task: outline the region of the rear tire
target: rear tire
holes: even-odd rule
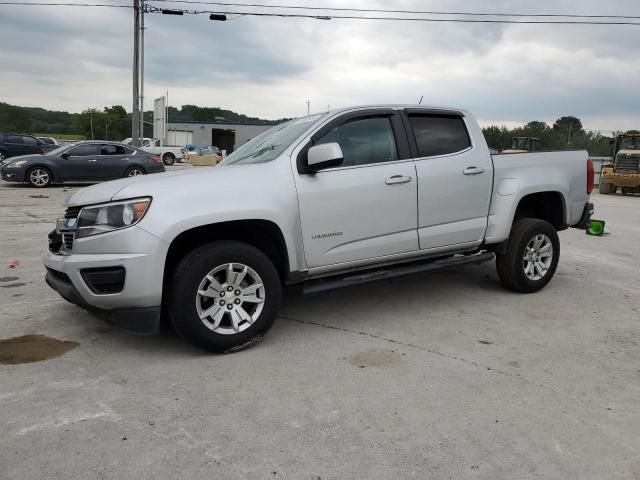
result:
[[[173,275],[169,295],[169,315],[174,328],[186,341],[207,351],[218,353],[229,353],[246,348],[258,342],[273,325],[281,304],[282,290],[280,279],[276,268],[266,255],[254,247],[243,243],[232,241],[217,241],[200,246],[186,255],[179,263]]]
[[[615,194],[617,189],[612,183],[604,181],[601,181],[599,187],[599,192],[602,194]]]
[[[124,177],[132,177],[146,174],[146,172],[143,168],[139,167],[131,167],[125,171]]]
[[[165,153],[162,158],[164,164],[168,166],[173,165],[175,162],[175,156],[171,153]]]
[[[560,251],[559,239],[555,228],[548,222],[538,219],[526,218],[515,221],[512,227],[505,254],[496,255],[497,272],[502,283],[506,288],[523,293],[531,293],[539,291],[547,285],[555,273],[559,259]]]

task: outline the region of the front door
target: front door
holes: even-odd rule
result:
[[[467,245],[481,244],[486,229],[492,188],[492,163],[486,145],[472,145],[463,114],[443,114],[423,112],[417,108],[407,112],[410,138],[416,151],[415,162],[418,180],[418,230],[420,249],[448,247],[454,249]],[[475,133],[474,138],[483,138],[480,129]]]
[[[344,158],[342,166],[322,170],[314,174],[297,174],[296,181],[306,262],[309,268],[335,265],[414,251],[418,251],[417,225],[417,191],[416,172],[414,164],[403,151],[406,140],[399,150],[396,138],[404,134],[396,112],[387,115],[357,116],[349,115],[346,119],[333,122],[311,139],[314,145],[336,142],[341,146]]]
[[[57,175],[59,180],[66,181],[74,180],[85,181],[90,181],[97,180],[97,170],[96,166],[97,160],[97,155],[99,152],[99,144],[88,143],[75,146],[63,154],[66,156],[58,158],[58,171]]]

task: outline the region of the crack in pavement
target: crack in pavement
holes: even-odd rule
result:
[[[513,375],[508,372],[490,367],[481,365],[477,362],[454,355],[444,353],[440,351],[432,349],[422,346],[406,342],[399,341],[370,333],[321,323],[298,319],[291,317],[279,315],[278,317],[287,320],[303,324],[311,325],[334,330],[365,336],[395,344],[404,346],[422,351],[450,359],[458,361],[489,371],[495,372],[509,377],[518,378],[528,383],[532,383],[519,375]]]

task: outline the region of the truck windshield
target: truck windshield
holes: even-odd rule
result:
[[[628,149],[635,150],[640,150],[640,136],[625,136],[621,137],[620,144],[620,149],[624,150]]]
[[[264,163],[275,159],[287,148],[302,134],[314,125],[323,115],[313,115],[292,120],[276,126],[264,132],[243,145],[227,157],[220,165],[231,165]]]

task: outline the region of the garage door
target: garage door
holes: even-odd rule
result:
[[[169,130],[167,133],[167,144],[177,146],[184,146],[188,144],[193,144],[193,132],[189,131],[181,131]]]

